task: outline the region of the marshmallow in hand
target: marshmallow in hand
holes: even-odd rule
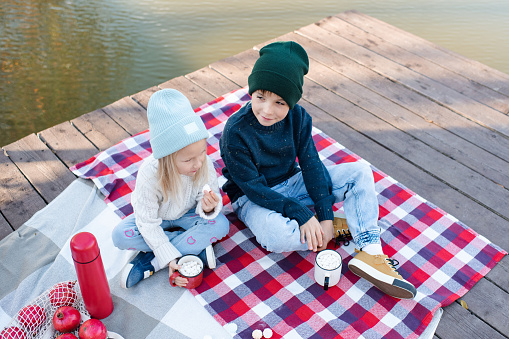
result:
[[[210,192],[211,190],[210,186],[207,184],[205,184],[202,189],[202,191],[206,192]]]

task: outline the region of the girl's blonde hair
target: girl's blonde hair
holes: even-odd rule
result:
[[[158,159],[158,169],[157,173],[158,181],[163,193],[163,201],[167,201],[169,197],[175,200],[179,199],[182,188],[182,181],[176,165],[176,158],[178,151]],[[208,169],[207,160],[206,158],[199,170],[196,173],[193,178],[193,186],[203,185],[208,182]]]

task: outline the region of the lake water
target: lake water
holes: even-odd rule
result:
[[[104,0],[0,0],[0,145],[5,145],[26,136],[109,104],[119,99],[178,76],[192,72],[216,61],[246,50],[257,44],[279,36],[343,11],[355,9],[509,74],[509,1],[438,0],[418,1],[403,0],[367,1],[319,0],[310,1],[292,0],[262,0],[254,2],[238,1]]]

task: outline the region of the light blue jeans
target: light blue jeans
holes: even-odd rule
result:
[[[326,167],[331,177],[333,194],[338,202],[343,201],[343,207],[346,217],[348,226],[357,247],[361,248],[369,244],[380,243],[380,229],[377,223],[379,214],[379,208],[375,190],[373,174],[370,167],[364,163],[347,163]],[[262,247],[271,252],[285,252],[303,250],[308,250],[307,244],[302,244],[300,240],[300,229],[297,221],[283,216],[282,214],[255,204],[244,195],[234,202],[232,206],[238,217],[253,233]],[[286,197],[295,198],[305,205],[311,208],[314,204],[306,189],[301,172],[271,188]]]
[[[220,212],[215,219],[207,220],[202,218],[192,209],[179,219],[175,220],[163,220],[161,226],[169,240],[177,249],[182,255],[189,254],[193,254],[197,255],[208,246],[226,236],[229,231],[229,220]],[[112,233],[113,242],[116,247],[123,250],[133,250],[147,252],[152,251],[143,238],[136,225],[134,212],[121,221],[114,229]],[[176,229],[170,231],[173,227]]]

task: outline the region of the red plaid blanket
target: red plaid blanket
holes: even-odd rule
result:
[[[507,253],[448,214],[372,166],[380,207],[380,221],[383,247],[386,254],[399,261],[399,273],[417,287],[418,294],[414,300],[398,300],[386,295],[348,270],[348,263],[354,255],[354,244],[336,249],[344,259],[342,277],[339,284],[325,291],[313,280],[313,265],[315,254],[309,251],[280,254],[267,252],[258,245],[253,235],[232,213],[228,214],[231,224],[229,235],[215,246],[219,266],[214,271],[208,270],[203,284],[191,292],[221,325],[232,322],[237,324],[239,338],[249,338],[254,329],[273,328],[274,337],[331,338],[337,337],[352,338],[362,337],[377,338],[416,338],[425,330],[437,308],[446,306],[462,296],[494,266]],[[122,217],[131,213],[130,194],[134,188],[137,171],[143,159],[151,153],[148,131],[127,139],[70,169],[79,176],[92,179],[106,197],[106,202]],[[225,95],[196,109],[210,132],[208,153],[213,159],[222,185],[221,169],[224,165],[219,155],[219,139],[226,119],[251,98],[245,87]],[[317,129],[313,129],[313,137],[322,160],[326,165],[345,162],[365,161]],[[228,199],[224,194],[225,213],[232,211]]]

